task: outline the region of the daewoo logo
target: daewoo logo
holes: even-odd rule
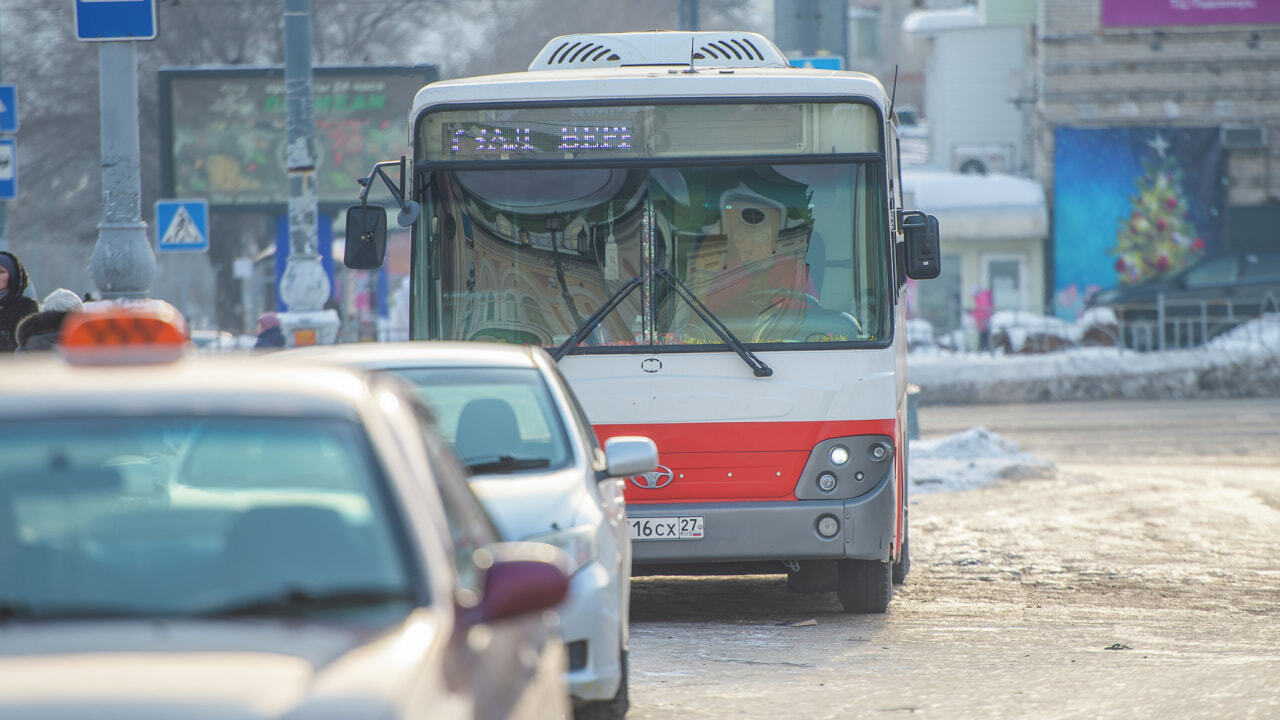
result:
[[[660,465],[652,471],[630,478],[631,482],[638,487],[644,489],[661,489],[671,484],[674,478],[672,470]]]

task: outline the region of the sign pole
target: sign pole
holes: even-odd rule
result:
[[[111,41],[99,45],[100,83],[100,112],[103,218],[99,226],[99,236],[90,260],[90,269],[95,284],[103,297],[109,299],[146,297],[155,273],[156,262],[141,214],[140,141],[138,99],[137,43],[133,41]]]
[[[311,27],[310,0],[284,0],[284,35],[287,144],[285,149],[289,188],[288,211],[289,254],[281,281],[280,296],[288,306],[288,311],[281,314],[281,324],[288,346],[308,344],[333,344],[336,340],[339,321],[335,311],[323,309],[332,289],[318,250],[318,202],[315,173],[315,132],[313,80],[311,58]]]

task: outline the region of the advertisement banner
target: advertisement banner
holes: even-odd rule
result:
[[[288,202],[288,183],[285,156],[287,117],[283,68],[168,70],[160,72],[163,190],[167,197],[204,197],[214,207],[279,208]],[[355,178],[367,175],[375,162],[409,155],[406,122],[411,101],[421,86],[438,78],[434,66],[400,67],[315,68],[313,86],[316,133],[316,187],[321,206],[338,207],[356,203],[360,189]]]
[[[1162,280],[1196,262],[1223,251],[1226,159],[1218,128],[1059,128],[1055,131],[1054,202],[1053,224],[1056,314],[1071,320],[1081,312],[1088,297],[1099,290]]]
[[[1275,0],[1101,0],[1101,22],[1103,27],[1139,27],[1260,24],[1280,23],[1280,3]]]

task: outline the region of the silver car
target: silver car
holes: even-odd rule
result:
[[[56,717],[129,718],[564,718],[572,711],[562,670],[567,662],[554,611],[567,590],[567,557],[547,544],[503,542],[412,389],[394,378],[346,369],[228,357],[150,361],[136,352],[128,363],[79,366],[51,357],[0,361],[0,640],[0,717],[33,720]]]
[[[622,718],[628,707],[627,665],[631,554],[622,479],[652,470],[658,463],[656,447],[648,437],[611,438],[601,450],[585,413],[549,355],[539,347],[491,343],[410,342],[301,348],[273,355],[283,360],[304,358],[393,373],[410,381],[430,405],[445,440],[451,444],[472,475],[471,485],[506,538],[544,542],[562,547],[572,560],[569,596],[559,610],[569,655],[568,676],[577,718]]]

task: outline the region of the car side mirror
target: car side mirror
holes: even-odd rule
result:
[[[483,593],[475,606],[461,611],[467,624],[479,624],[551,609],[559,605],[567,595],[569,585],[568,556],[557,547],[543,543],[531,542],[503,542],[478,551],[477,563],[484,571]]]
[[[930,279],[938,277],[940,272],[939,224],[936,217],[919,211],[910,211],[903,213],[902,226],[904,233],[904,256],[906,276],[915,279]]]
[[[381,267],[385,259],[387,214],[384,207],[373,205],[356,205],[348,208],[346,216],[344,263],[349,268],[361,270],[371,270]]]
[[[658,455],[656,444],[649,437],[633,436],[620,436],[607,439],[605,443],[605,455],[606,462],[605,477],[612,478],[639,475],[653,470],[658,464]]]

